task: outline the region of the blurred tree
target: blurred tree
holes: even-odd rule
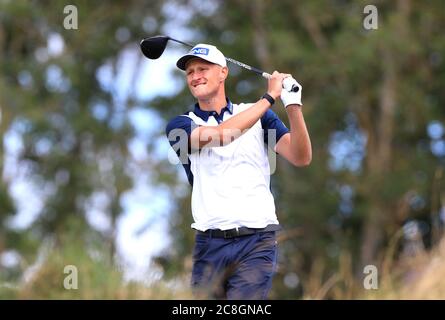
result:
[[[78,30],[64,30],[63,3],[12,1],[0,3],[0,135],[3,142],[0,147],[0,251],[16,249],[30,262],[43,238],[54,235],[61,242],[74,218],[80,238],[94,232],[87,223],[86,214],[97,194],[103,198],[111,226],[102,235],[108,242],[113,257],[117,219],[122,212],[121,203],[123,195],[132,188],[134,172],[150,171],[155,187],[168,189],[174,211],[168,216],[173,244],[157,261],[163,265],[166,278],[188,271],[193,242],[193,233],[191,229],[190,192],[181,166],[173,166],[164,158],[153,157],[141,164],[131,157],[128,146],[135,133],[127,115],[131,109],[142,105],[160,115],[166,120],[185,111],[194,102],[187,88],[170,97],[158,96],[147,102],[137,101],[131,92],[119,93],[121,83],[114,83],[126,50],[138,52],[139,65],[144,58],[139,52],[138,43],[142,37],[163,33],[173,18],[185,22],[189,42],[205,42],[217,45],[226,55],[271,72],[275,69],[293,74],[303,85],[304,112],[313,144],[313,162],[309,168],[296,169],[280,158],[272,182],[278,216],[285,229],[280,238],[281,248],[279,273],[275,280],[273,298],[295,298],[304,294],[323,298],[336,279],[335,272],[343,275],[360,272],[367,263],[379,263],[388,243],[408,220],[423,220],[436,229],[443,223],[439,218],[443,197],[442,171],[445,157],[443,134],[429,135],[429,125],[435,120],[442,129],[444,125],[445,39],[442,35],[445,21],[442,1],[416,2],[412,1],[376,2],[379,14],[378,30],[364,30],[363,25],[365,1],[282,1],[260,0],[198,1],[194,0],[134,1],[94,4],[88,1],[74,1],[79,13]],[[43,208],[29,230],[11,230],[6,222],[18,211],[10,189],[19,171],[5,171],[5,133],[18,133],[23,145],[19,146],[18,165],[43,200]],[[235,102],[254,102],[266,89],[265,79],[230,64],[230,76],[227,83],[228,96]],[[146,145],[148,153],[153,154],[159,141],[167,145],[162,128],[156,128],[158,136],[152,136]],[[286,114],[279,104],[274,109],[286,123]],[[62,50],[52,47],[55,43],[62,43]],[[174,77],[183,77],[183,73],[177,70]],[[353,271],[344,266],[351,263]]]
[[[444,79],[444,39],[441,34],[445,22],[443,3],[439,1],[424,3],[405,1],[375,3],[379,12],[378,30],[365,30],[363,25],[365,1],[270,1],[264,0],[248,1],[233,0],[224,2],[214,1],[215,7],[195,11],[191,25],[199,31],[195,41],[216,44],[226,55],[270,71],[275,69],[293,74],[303,85],[304,112],[314,147],[313,161],[310,167],[297,170],[279,158],[277,172],[272,178],[272,188],[275,195],[279,219],[287,230],[282,234],[280,271],[276,281],[274,297],[296,296],[294,272],[307,282],[316,267],[325,266],[319,274],[323,283],[338,267],[341,252],[351,252],[354,270],[362,276],[363,266],[372,263],[379,264],[387,244],[405,222],[414,219],[430,222],[430,197],[433,174],[436,167],[443,166],[444,154],[434,154],[429,146],[428,125],[434,120],[444,121],[444,92],[439,88]],[[266,87],[264,80],[231,64],[227,90],[229,97],[236,102],[256,101]],[[173,220],[174,235],[184,252],[179,251],[178,256],[191,253],[191,233],[185,222],[184,201]],[[177,97],[156,102],[158,110],[164,110],[167,117],[184,112],[189,102],[186,88]],[[278,107],[274,109],[286,123],[286,113]],[[195,1],[188,1],[191,8]],[[432,215],[438,219],[438,211]]]
[[[2,140],[0,152],[0,170],[3,174],[0,187],[0,254],[4,249],[26,251],[27,241],[18,241],[18,234],[30,236],[38,242],[50,235],[54,235],[59,245],[65,231],[70,228],[69,216],[83,222],[85,235],[94,231],[87,223],[87,210],[91,210],[90,203],[96,194],[103,195],[104,209],[109,218],[111,227],[105,229],[102,235],[109,245],[110,257],[114,256],[117,219],[122,212],[121,202],[123,194],[132,188],[133,178],[128,167],[135,162],[129,153],[128,143],[134,136],[134,130],[128,118],[128,111],[138,103],[130,93],[119,94],[121,84],[104,85],[103,68],[110,70],[107,81],[114,81],[121,70],[123,52],[130,50],[139,53],[138,43],[147,31],[156,32],[164,24],[161,11],[164,1],[131,1],[116,3],[93,4],[89,1],[78,1],[70,2],[78,9],[78,30],[66,30],[63,24],[65,3],[17,1],[11,2],[2,1],[0,5],[0,101],[1,112],[0,133]],[[30,229],[32,234],[11,229],[5,222],[17,212],[11,197],[11,190],[14,180],[21,171],[25,171],[26,180],[35,186],[36,192],[42,201],[43,207]],[[8,131],[19,135],[21,142],[16,142],[19,152],[16,169],[5,172],[5,135]],[[151,22],[149,26],[145,23],[148,18]]]

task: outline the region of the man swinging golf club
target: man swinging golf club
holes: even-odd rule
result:
[[[193,255],[192,286],[197,297],[225,299],[266,299],[271,288],[273,275],[276,271],[277,253],[276,231],[281,230],[275,211],[274,200],[270,190],[270,170],[267,148],[270,148],[296,166],[310,165],[312,154],[310,140],[302,112],[302,86],[290,75],[274,71],[268,81],[267,91],[257,102],[234,104],[225,94],[225,83],[228,73],[225,56],[216,47],[206,44],[198,44],[177,61],[177,67],[186,72],[186,80],[190,91],[197,101],[192,110],[170,119],[166,131],[170,144],[181,160],[192,188],[192,211],[194,222],[191,226],[196,231]],[[270,108],[280,96],[290,121],[290,131]]]

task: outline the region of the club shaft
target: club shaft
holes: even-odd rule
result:
[[[226,57],[226,60],[235,64],[246,69],[254,72],[262,76],[267,79],[268,79],[272,76],[270,74],[265,72],[261,70],[250,66],[236,60],[228,57]]]
[[[176,39],[169,37],[168,36],[169,40],[170,40],[183,44],[192,48],[194,47],[194,46],[190,44]]]

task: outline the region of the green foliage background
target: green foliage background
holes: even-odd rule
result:
[[[434,122],[444,126],[445,40],[445,13],[443,1],[374,1],[378,11],[378,30],[364,30],[363,25],[365,1],[271,1],[267,0],[189,1],[133,1],[105,2],[71,1],[78,9],[78,30],[66,30],[63,25],[65,3],[44,1],[0,1],[0,133],[3,142],[0,147],[0,252],[19,252],[22,262],[11,269],[0,265],[0,282],[14,284],[15,289],[0,288],[0,297],[51,298],[70,298],[70,293],[62,289],[64,264],[80,265],[87,289],[71,298],[174,298],[187,296],[187,285],[194,234],[191,229],[190,192],[180,167],[172,166],[167,159],[154,156],[164,131],[161,125],[144,145],[150,157],[139,162],[129,151],[129,143],[136,133],[128,115],[135,108],[144,107],[165,122],[173,116],[184,112],[193,101],[185,85],[173,96],[156,95],[152,100],[141,100],[133,93],[137,79],[133,79],[125,98],[100,83],[96,73],[106,63],[110,63],[115,73],[120,69],[119,58],[125,48],[138,52],[141,38],[162,33],[172,20],[184,21],[184,30],[174,30],[174,37],[196,43],[203,42],[215,44],[228,56],[268,71],[278,70],[291,73],[303,86],[304,113],[313,145],[313,163],[307,168],[295,168],[280,158],[271,182],[279,219],[285,229],[280,238],[280,262],[271,297],[290,299],[306,297],[337,298],[360,298],[363,266],[372,263],[384,269],[389,253],[396,263],[403,261],[407,243],[402,227],[413,221],[422,227],[422,243],[428,249],[437,243],[442,233],[444,152],[432,153],[432,143],[444,143],[444,136],[432,138],[427,127]],[[163,279],[146,287],[139,283],[130,288],[122,281],[116,249],[116,222],[123,214],[122,197],[135,185],[129,166],[137,172],[150,171],[153,187],[167,189],[172,210],[159,215],[159,220],[168,217],[172,244],[154,260],[163,271]],[[37,219],[26,229],[12,229],[7,222],[18,212],[18,205],[10,194],[15,175],[6,173],[6,135],[13,131],[19,134],[23,142],[18,164],[26,170],[26,177],[41,188],[51,190]],[[266,88],[265,80],[231,65],[226,94],[235,102],[256,101]],[[96,230],[87,222],[88,198],[100,191],[110,199],[106,209],[112,227],[106,233]],[[49,281],[23,280],[27,269],[34,263],[49,238],[53,245],[38,276]],[[59,34],[64,40],[63,54],[39,59],[47,46],[48,36]],[[97,118],[91,110],[97,103],[106,108],[105,117]],[[48,85],[48,73],[51,69],[60,75],[58,84]],[[274,109],[287,124],[285,111],[278,105]],[[166,284],[176,279],[183,283],[180,290]],[[94,249],[102,254],[95,261],[88,252]],[[47,152],[38,151],[42,140],[49,145]],[[296,274],[299,280],[296,287],[288,284]],[[181,81],[183,75],[177,70],[173,76]],[[138,66],[145,58],[137,54]]]

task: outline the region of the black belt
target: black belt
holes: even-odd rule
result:
[[[197,230],[198,234],[205,235],[210,237],[219,238],[224,238],[226,239],[250,235],[261,232],[277,231],[281,230],[281,225],[271,224],[264,228],[254,228],[240,227],[226,230],[214,229],[209,229],[204,232]]]

